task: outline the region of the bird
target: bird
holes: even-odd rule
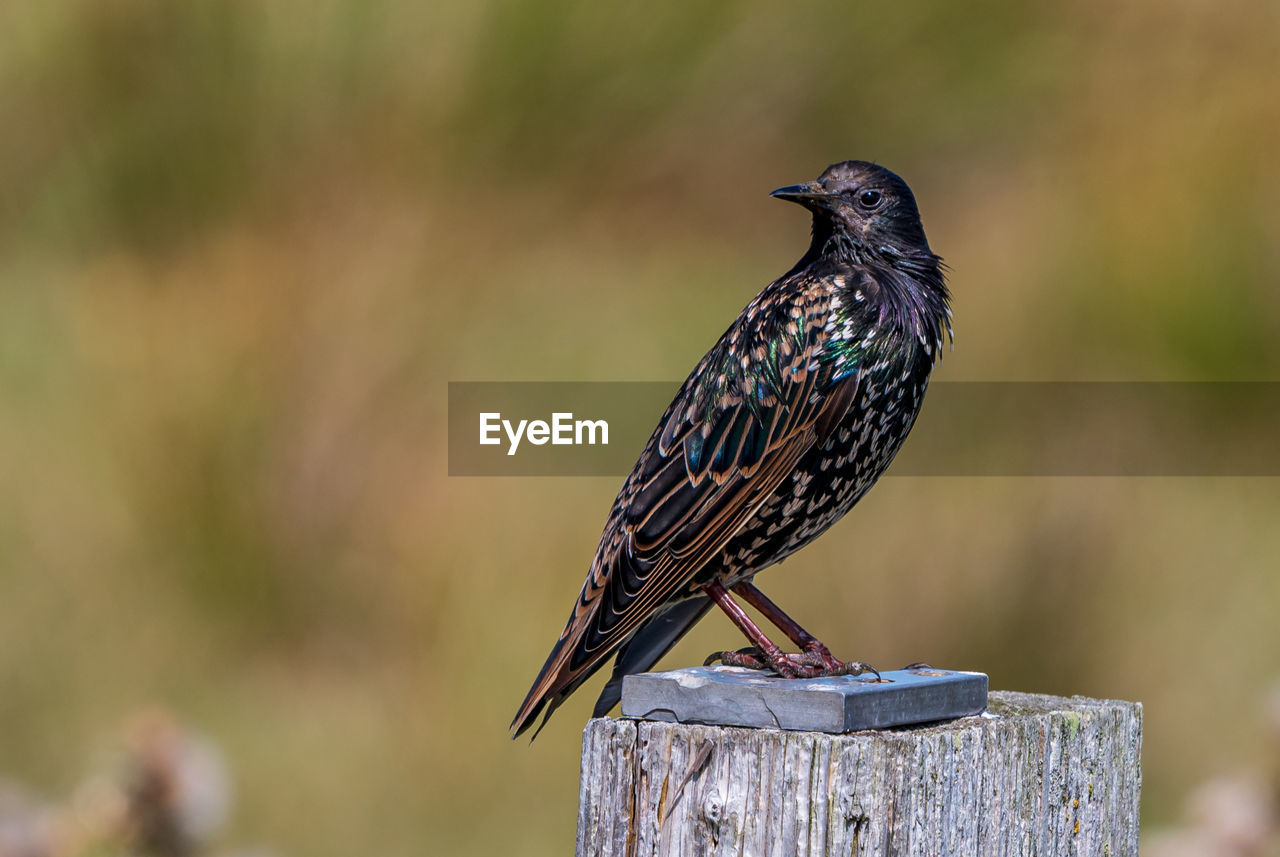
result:
[[[769,670],[784,678],[877,672],[864,662],[841,661],[754,585],[755,574],[780,562],[825,532],[857,503],[890,465],[917,419],[930,376],[946,341],[952,341],[950,298],[942,260],[929,246],[914,195],[904,179],[876,163],[852,160],[830,165],[816,180],[775,189],[770,196],[804,206],[812,215],[811,242],[799,262],[757,294],[691,372],[656,426],[610,510],[597,551],[565,626],[511,723],[512,738],[520,736],[543,714],[542,727],[560,704],[613,656],[613,669],[592,714],[604,717],[621,698],[622,677],[650,669],[713,605],[719,607],[750,641],[748,648],[714,653],[705,662]],[[785,653],[751,618],[734,596],[754,607],[800,649]]]

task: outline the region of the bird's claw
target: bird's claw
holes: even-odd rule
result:
[[[837,676],[858,676],[867,673],[873,673],[876,681],[882,681],[880,674],[874,667],[859,661],[842,662],[830,655],[829,651],[812,649],[801,653],[782,653],[775,659],[770,659],[758,647],[750,646],[734,651],[712,652],[704,661],[704,667],[718,662],[724,665],[757,670],[770,670],[785,678],[815,678]]]
[[[815,640],[805,646],[805,654],[818,663],[815,664],[821,667],[821,671],[817,673],[816,677],[847,675],[856,676],[869,672],[874,674],[877,682],[882,680],[879,671],[867,664],[857,661],[843,662],[833,656],[828,648],[819,641]]]
[[[760,649],[754,646],[749,646],[735,651],[722,651],[710,653],[704,661],[704,666],[709,666],[717,662],[727,666],[733,666],[759,670],[768,669],[770,665],[764,657]]]
[[[842,663],[838,666],[833,668],[827,668],[816,674],[821,677],[842,675],[855,676],[863,675],[868,672],[874,674],[876,682],[884,681],[877,669],[863,662],[851,661]]]

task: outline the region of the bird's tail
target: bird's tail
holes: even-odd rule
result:
[[[642,625],[620,649],[612,674],[597,700],[593,716],[603,716],[619,701],[623,676],[648,670],[708,611],[712,603],[709,598],[697,597],[676,603],[658,612]],[[511,723],[512,737],[516,738],[529,729],[541,714],[543,718],[538,732],[559,705],[603,664],[614,650],[599,653],[573,672],[567,669],[565,649],[578,646],[578,639],[568,635],[559,640],[551,652]]]
[[[598,697],[592,717],[603,717],[620,699],[623,678],[627,675],[645,672],[654,666],[712,606],[712,599],[705,597],[694,597],[674,604],[661,611],[639,628],[630,641],[620,649],[611,676]]]
[[[576,629],[572,617],[564,633],[553,648],[511,723],[512,737],[517,738],[529,728],[541,713],[545,712],[542,722],[544,726],[554,709],[583,682],[594,673],[613,650],[598,651],[586,658],[584,662],[572,668],[569,662],[575,650],[579,647],[581,634],[571,633]]]

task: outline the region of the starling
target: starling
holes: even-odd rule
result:
[[[842,662],[754,586],[753,576],[808,544],[849,511],[888,467],[916,420],[931,372],[950,329],[949,297],[939,257],[929,248],[912,191],[899,176],[871,162],[847,161],[830,166],[815,181],[776,189],[771,196],[801,204],[812,213],[812,241],[797,264],[756,296],[694,369],[661,419],[612,506],[596,555],[568,621],[512,723],[513,737],[525,732],[544,709],[547,715],[616,652],[613,673],[596,703],[595,716],[606,714],[620,698],[622,677],[651,668],[715,603],[749,639],[751,647],[707,658],[737,665],[769,669],[787,678],[875,671],[858,661]],[[789,654],[767,637],[729,593],[752,605],[801,649]]]

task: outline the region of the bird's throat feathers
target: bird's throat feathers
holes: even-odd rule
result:
[[[903,236],[903,241],[887,241],[869,245],[843,230],[835,228],[827,218],[815,217],[811,247],[791,273],[810,272],[820,278],[835,271],[848,270],[865,272],[863,276],[839,277],[829,280],[839,284],[832,320],[836,330],[858,325],[853,315],[867,310],[859,305],[868,302],[879,311],[875,327],[882,335],[895,330],[915,339],[933,359],[938,360],[944,339],[952,337],[949,289],[946,285],[942,259],[931,251],[922,231],[918,236]]]

